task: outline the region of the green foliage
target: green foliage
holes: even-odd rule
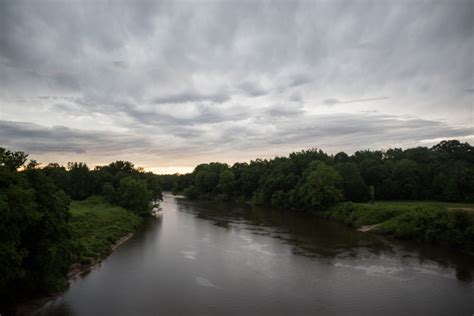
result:
[[[419,240],[420,241],[441,244],[472,252],[474,251],[474,214],[463,211],[446,211],[439,209],[435,210],[426,208],[417,208],[409,212],[406,212],[383,223],[378,228],[378,232],[398,238]]]
[[[411,200],[417,199],[419,196],[420,182],[418,172],[418,166],[415,161],[406,159],[398,160],[394,165],[391,178],[394,183],[394,190],[397,192],[400,199]]]
[[[1,303],[6,303],[20,296],[29,295],[44,291],[56,291],[64,286],[64,275],[73,260],[73,245],[70,238],[70,233],[67,223],[69,216],[69,198],[63,191],[59,191],[52,180],[41,169],[37,169],[37,163],[33,161],[24,172],[17,171],[26,161],[27,155],[21,152],[9,152],[0,147],[0,291]]]
[[[21,151],[13,152],[0,147],[0,166],[1,168],[5,168],[11,171],[14,171],[24,165],[27,159],[28,155]]]
[[[291,193],[290,192],[295,189],[299,182],[300,178],[293,173],[293,165],[288,158],[277,158],[272,161],[272,165],[268,164],[264,167],[268,168],[265,175],[260,179],[260,190],[255,196],[254,202],[258,204],[264,204],[274,206],[272,207],[285,208],[290,207],[290,200],[283,197],[290,197]]]
[[[151,194],[150,199],[153,201],[160,200],[164,199],[162,194],[160,180],[157,176],[150,172],[142,174],[145,180],[146,180],[148,189],[150,190]]]
[[[105,199],[107,201],[110,203],[115,203],[116,201],[116,193],[115,189],[111,183],[107,182],[103,184],[102,189],[102,195]]]
[[[187,198],[192,199],[197,199],[199,196],[197,191],[195,187],[196,186],[190,186],[184,190],[184,194]]]
[[[117,197],[118,205],[130,210],[139,215],[146,215],[150,213],[151,209],[151,204],[152,192],[148,190],[148,186],[146,180],[135,178],[130,176],[123,178],[120,182],[119,187],[117,191]]]
[[[404,205],[389,205],[377,203],[378,204],[358,204],[348,202],[350,203],[341,203],[325,211],[323,216],[347,223],[349,225],[358,227],[364,225],[369,225],[378,224],[412,209],[412,207]]]
[[[67,169],[57,164],[51,163],[42,169],[54,182],[56,186],[62,189],[74,199],[79,200],[85,199],[93,194],[104,196],[108,202],[126,207],[132,207],[134,211],[138,212],[144,216],[150,212],[145,211],[145,207],[162,199],[161,184],[160,177],[150,172],[143,172],[143,169],[134,167],[133,163],[126,161],[117,161],[105,166],[99,166],[91,171],[85,163],[68,163]],[[131,177],[138,180],[141,184],[134,188],[130,187],[126,188],[123,186],[120,193],[119,191],[123,178]],[[127,190],[135,190],[135,199],[143,198],[147,200],[139,201],[125,201],[123,196]],[[144,192],[138,193],[137,188],[142,188]]]
[[[234,192],[236,187],[236,183],[235,179],[234,174],[230,169],[221,172],[219,178],[219,182],[217,188],[220,193],[222,201],[223,200],[227,200],[234,195]]]
[[[323,212],[323,216],[333,219],[344,222],[352,226],[358,227],[366,225],[380,224],[375,229],[377,232],[397,238],[417,240],[432,243],[446,245],[466,251],[474,252],[474,213],[471,211],[457,210],[453,208],[463,208],[474,209],[472,205],[464,205],[435,202],[378,202],[375,204],[366,204],[344,203],[339,204],[331,208],[327,211]]]
[[[12,174],[8,175],[12,181],[9,185],[5,185],[4,181],[2,183],[0,198],[0,286],[2,296],[5,295],[4,291],[7,285],[23,277],[25,273],[25,269],[23,262],[29,253],[27,248],[21,242],[22,236],[28,232],[28,228],[40,219],[41,214],[36,211],[35,193],[24,180],[21,176]],[[2,168],[2,181],[8,171]]]
[[[336,166],[338,172],[342,178],[344,191],[344,195],[345,199],[350,201],[357,202],[362,202],[367,201],[368,197],[368,188],[358,169],[356,164],[352,162],[344,162],[337,165]]]
[[[87,164],[80,162],[69,162],[68,165],[69,182],[68,183],[65,192],[69,194],[72,199],[79,200],[85,199],[93,193],[93,180]]]
[[[341,201],[343,197],[341,189],[341,184],[342,180],[340,176],[333,167],[328,166],[323,163],[313,163],[310,167],[303,183],[299,189],[299,195],[304,207],[316,210],[322,210]]]
[[[195,198],[208,199],[215,198],[219,193],[222,197],[228,194],[231,197],[234,183],[233,178],[232,180],[233,175],[227,164],[215,163],[211,163],[209,164],[201,164],[196,167],[193,173],[193,185],[189,185],[190,190],[184,190],[184,194],[190,198]],[[221,173],[225,173],[224,174],[221,179]]]
[[[71,229],[72,237],[77,246],[76,261],[86,263],[91,261],[96,258],[100,258],[109,254],[113,245],[122,237],[134,231],[141,223],[140,217],[118,206],[115,206],[109,203],[103,198],[99,196],[92,196],[85,200],[81,201],[73,201],[71,204],[71,219],[69,225]]]
[[[334,168],[342,179],[341,186],[337,188],[342,191],[343,199],[347,201],[360,202],[371,200],[395,200],[415,199],[465,202],[474,201],[474,151],[471,145],[454,140],[442,142],[430,148],[420,147],[405,149],[395,148],[384,151],[361,150],[349,155],[343,152],[330,156],[318,149],[314,149],[293,153],[286,157],[276,157],[270,160],[257,159],[248,163],[235,163],[232,167],[219,163],[202,164],[197,166],[192,173],[184,175],[163,175],[158,177],[175,193],[182,192],[187,196],[202,199],[215,199],[244,200],[259,204],[292,209],[302,209],[311,208],[311,198],[301,195],[302,187],[312,165],[318,162]]]

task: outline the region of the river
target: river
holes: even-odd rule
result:
[[[208,202],[193,202],[166,194],[161,205],[163,216],[146,220],[142,228],[90,273],[73,281],[68,290],[42,308],[37,314],[45,315],[310,315],[472,315],[474,311],[474,257],[439,247],[391,240],[371,233],[362,233],[338,223],[319,219],[314,216],[226,203]]]

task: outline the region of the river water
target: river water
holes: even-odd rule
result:
[[[370,233],[362,233],[338,223],[323,220],[307,215],[241,205],[211,202],[193,202],[166,194],[161,205],[162,217],[147,219],[142,228],[99,266],[83,277],[76,279],[65,293],[39,310],[41,315],[337,315],[474,315],[474,257],[438,247],[390,240]]]

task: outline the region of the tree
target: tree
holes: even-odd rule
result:
[[[447,154],[451,159],[460,160],[465,160],[474,163],[474,150],[472,146],[468,143],[462,143],[457,140],[445,140],[432,147],[431,150],[435,152]]]
[[[120,185],[118,189],[118,204],[121,206],[142,216],[149,214],[151,210],[151,203],[152,192],[149,191],[146,180],[140,179],[130,176],[124,178],[120,181]]]
[[[193,200],[193,199],[197,199],[199,196],[197,191],[194,185],[191,185],[191,186],[185,189],[183,193],[186,198]]]
[[[355,163],[347,162],[336,165],[336,169],[342,178],[344,191],[344,195],[347,200],[357,202],[362,202],[367,201],[368,197],[368,188],[366,184],[361,176]]]
[[[220,173],[219,180],[218,189],[221,195],[221,199],[226,200],[228,200],[234,195],[236,182],[235,180],[234,173],[229,169]]]
[[[29,183],[35,193],[36,210],[41,216],[30,228],[23,238],[24,247],[29,249],[29,254],[25,263],[27,270],[26,278],[33,281],[31,285],[31,290],[35,290],[36,287],[57,291],[64,287],[64,276],[68,271],[70,266],[74,260],[74,253],[68,223],[70,215],[69,210],[70,198],[62,190],[58,190],[51,179],[47,177],[41,169],[27,169],[26,174]]]
[[[314,149],[292,153],[287,157],[278,157],[268,160],[257,159],[248,163],[235,163],[230,170],[234,176],[232,197],[223,193],[223,183],[220,176],[230,168],[225,164],[218,163],[200,164],[191,174],[174,176],[173,192],[182,192],[187,188],[191,188],[187,193],[195,198],[208,199],[223,198],[251,200],[253,203],[294,209],[307,207],[299,195],[299,191],[314,163],[320,162],[335,167],[342,177],[342,187],[345,198],[354,201],[366,201],[369,197],[369,186],[373,187],[378,200],[423,199],[458,201],[474,201],[474,150],[470,144],[451,140],[441,142],[431,148],[419,147],[406,149],[394,148],[386,151],[360,150],[351,155],[341,152],[333,156],[329,156],[319,149]]]
[[[60,165],[57,163],[49,163],[46,167],[42,168],[47,177],[51,178],[58,189],[62,189],[65,193],[69,191],[68,185],[69,187],[69,174],[65,167]]]
[[[102,192],[101,192],[105,199],[110,203],[115,203],[117,199],[115,187],[114,189],[113,185],[108,182],[106,182],[102,187]]]
[[[34,162],[25,171],[19,172],[18,169],[23,166],[26,161],[27,155],[21,152],[10,152],[0,147],[0,294],[0,300],[8,300],[17,296],[26,295],[40,291],[56,291],[64,287],[64,275],[74,259],[73,251],[67,222],[69,218],[69,197],[62,191],[57,189],[53,182],[44,171],[38,168],[33,168]]]
[[[40,218],[41,214],[36,210],[35,193],[23,177],[16,172],[16,162],[9,162],[0,167],[0,273],[0,297],[6,298],[13,296],[7,289],[25,276],[25,270],[24,263],[29,253],[27,248],[22,243],[23,235],[28,232],[28,228]],[[0,157],[4,159],[8,159],[9,153],[0,151]]]
[[[228,164],[216,163],[211,163],[209,164],[201,164],[197,166],[193,172],[194,180],[194,185],[197,192],[199,196],[209,199],[217,197],[218,191],[217,187],[220,179],[220,174],[229,168]]]
[[[337,164],[342,163],[346,163],[350,162],[350,159],[348,155],[344,152],[338,152],[334,157],[334,162]]]
[[[319,162],[311,165],[302,185],[299,190],[300,197],[304,203],[305,208],[309,208],[317,210],[322,210],[342,200],[343,196],[341,186],[342,179],[341,178],[334,168]]]
[[[72,199],[82,200],[90,196],[93,192],[94,187],[91,174],[87,164],[80,162],[68,162],[69,179],[69,183],[66,191]]]
[[[21,151],[13,152],[10,151],[0,147],[0,167],[5,167],[10,170],[13,171],[23,166],[27,159],[28,155]]]
[[[293,171],[297,176],[301,176],[303,173],[313,161],[320,161],[328,164],[331,162],[331,158],[325,153],[320,149],[315,148],[308,150],[303,150],[299,152],[294,152],[289,155],[289,159],[291,163]],[[285,160],[288,158],[276,158],[276,160],[280,159]]]
[[[418,199],[419,185],[418,166],[413,160],[403,159],[395,163],[392,174],[392,178],[395,184],[394,191],[395,195],[402,199]]]
[[[260,179],[264,176],[266,162],[259,160],[251,161],[250,164],[242,169],[240,181],[241,192],[242,196],[246,199],[251,199],[254,193],[258,191],[259,187]]]
[[[150,172],[146,172],[148,173],[140,173],[140,175],[146,179],[148,188],[150,190],[151,194],[151,200],[155,201],[160,200],[164,199],[163,198],[161,187],[160,180],[158,176]]]

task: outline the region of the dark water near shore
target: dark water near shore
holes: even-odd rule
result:
[[[358,232],[341,224],[318,219],[312,216],[232,204],[196,203],[166,195],[162,204],[163,214],[161,218],[147,220],[143,228],[119,248],[97,268],[84,277],[76,280],[64,294],[41,309],[40,315],[250,315],[349,315],[472,315],[474,311],[474,257],[437,247],[389,240],[373,234]]]

